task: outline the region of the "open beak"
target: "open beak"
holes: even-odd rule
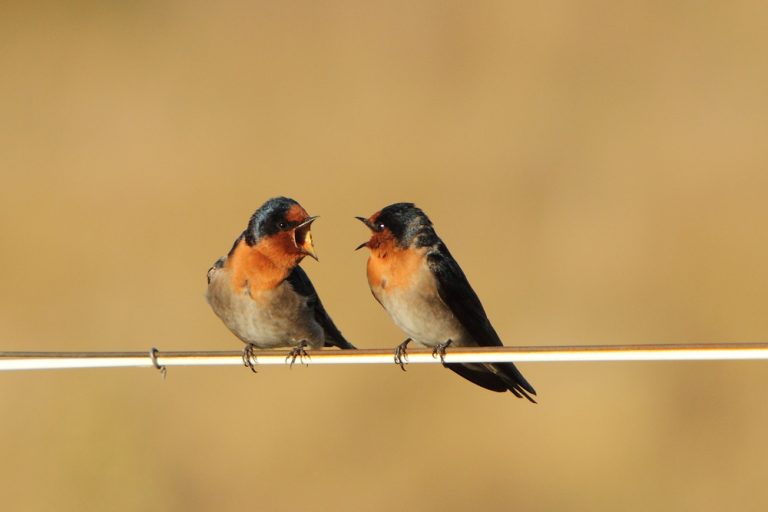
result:
[[[313,216],[306,219],[297,226],[294,231],[294,240],[297,247],[305,254],[319,261],[314,248],[311,232],[311,223],[319,217]]]
[[[360,221],[368,227],[371,231],[375,230],[370,220],[366,218],[358,216],[354,217]],[[368,246],[369,241],[366,241],[355,248],[355,250],[358,250],[364,247]]]

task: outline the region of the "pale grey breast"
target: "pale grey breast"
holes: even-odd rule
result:
[[[427,266],[425,258],[410,282],[395,288],[386,289],[387,279],[386,274],[382,275],[381,285],[372,289],[375,296],[388,312],[397,326],[405,332],[407,336],[417,342],[430,347],[452,340],[454,346],[464,345],[468,339],[465,330],[439,296],[435,277]]]
[[[284,281],[274,289],[257,291],[253,297],[247,284],[239,291],[233,289],[228,268],[213,268],[209,273],[209,282],[206,298],[213,310],[236,336],[246,343],[252,343],[261,348],[272,348],[294,346],[305,340],[312,349],[322,347],[324,339],[323,329],[315,320],[314,312],[307,304],[307,298],[295,292],[289,282]]]

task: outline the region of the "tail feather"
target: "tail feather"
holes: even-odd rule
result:
[[[536,395],[536,391],[533,387],[525,378],[513,363],[497,363],[492,366],[508,379],[512,380],[516,384],[521,388],[532,395]]]
[[[477,385],[489,390],[497,392],[506,392],[509,388],[502,380],[492,373],[486,370],[475,370],[464,364],[456,363],[443,365],[447,368],[453,371],[462,377]]]
[[[445,366],[459,375],[475,384],[491,391],[500,392],[510,391],[518,398],[525,398],[535,404],[536,402],[530,395],[536,395],[536,391],[532,386],[522,375],[513,363],[502,363],[478,365],[470,365],[455,363],[453,364],[445,364]]]

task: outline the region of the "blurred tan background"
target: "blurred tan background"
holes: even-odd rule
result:
[[[210,311],[204,299],[206,268],[228,249],[254,209],[273,195],[290,195],[322,219],[313,228],[321,262],[303,262],[332,315],[349,339],[361,347],[393,347],[404,338],[370,295],[364,273],[366,255],[352,250],[367,234],[352,216],[369,214],[394,201],[414,201],[427,211],[475,287],[504,341],[510,345],[765,341],[768,337],[768,96],[768,15],[761,2],[317,2],[176,2],[3,4],[0,19],[0,266],[0,350],[239,350],[243,346]],[[468,510],[765,510],[768,505],[768,364],[743,362],[691,363],[521,364],[540,394],[539,406],[482,390],[438,367],[354,367],[265,368],[256,376],[243,368],[171,369],[167,381],[146,368],[0,374],[0,486],[4,510]]]

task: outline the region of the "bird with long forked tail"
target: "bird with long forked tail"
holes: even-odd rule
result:
[[[371,238],[357,248],[367,247],[370,251],[367,267],[368,282],[374,296],[408,337],[395,351],[395,361],[402,365],[408,343],[413,340],[434,349],[433,354],[443,359],[447,346],[471,347],[488,346],[502,346],[502,342],[491,324],[481,303],[462,270],[435,231],[432,223],[424,212],[411,203],[397,203],[386,207],[367,218],[356,217],[371,230]],[[443,363],[446,367],[468,380],[484,388],[498,392],[509,391],[519,398],[523,397],[534,403],[535,390],[512,363]]]

